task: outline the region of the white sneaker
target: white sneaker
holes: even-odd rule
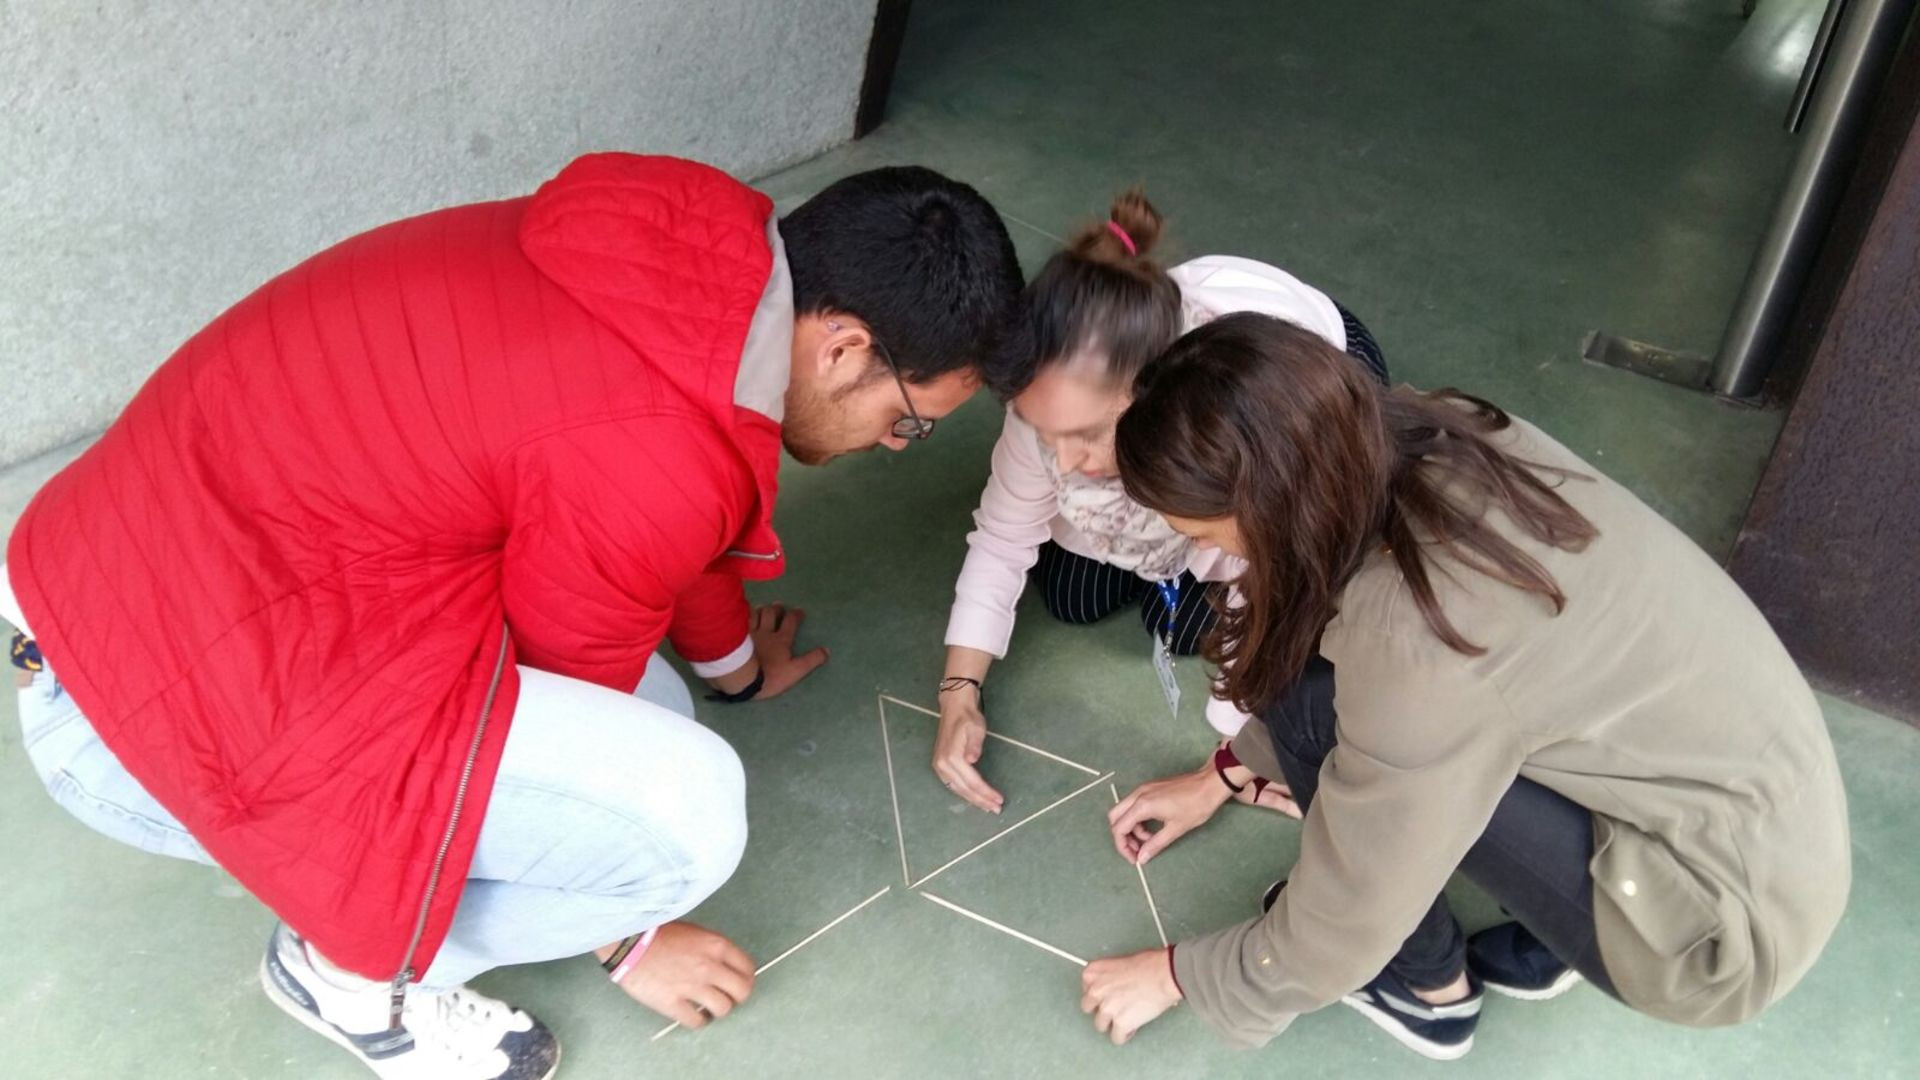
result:
[[[275,928],[261,965],[261,982],[269,999],[299,1022],[353,1053],[384,1080],[547,1080],[556,1073],[561,1047],[552,1032],[527,1013],[463,987],[432,993],[409,988],[399,1030],[389,1030],[390,985],[339,970],[311,951],[291,929],[282,924]]]

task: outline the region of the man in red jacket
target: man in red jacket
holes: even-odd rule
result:
[[[1005,227],[975,191],[921,168],[882,169],[844,179],[778,220],[767,198],[708,166],[667,158],[602,153],[575,161],[532,196],[429,213],[352,238],[272,280],[198,333],[159,369],[98,443],[39,492],[14,533],[0,577],[0,613],[16,625],[25,745],[54,798],[92,827],[149,850],[220,864],[281,917],[261,969],[271,999],[387,1077],[546,1077],[559,1045],[532,1017],[461,985],[489,967],[595,952],[633,998],[691,1027],[725,1014],[751,991],[753,962],[723,937],[678,920],[730,876],[745,845],[744,781],[734,752],[692,718],[691,695],[655,652],[665,639],[724,702],[774,696],[825,661],[825,650],[793,655],[799,611],[747,607],[741,580],[779,575],[785,558],[771,526],[780,447],[809,465],[878,445],[900,450],[971,395],[1004,330],[1021,280]]]

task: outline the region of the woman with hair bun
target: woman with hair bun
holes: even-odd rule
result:
[[[1025,291],[1025,330],[986,372],[989,385],[1009,406],[975,520],[946,635],[947,659],[939,692],[940,724],[932,768],[945,785],[973,806],[998,813],[1005,799],[977,770],[987,729],[982,690],[990,665],[1007,653],[1019,597],[1030,579],[1053,617],[1072,624],[1092,623],[1134,605],[1161,661],[1196,654],[1215,619],[1216,593],[1239,571],[1236,561],[1195,545],[1123,492],[1113,457],[1114,424],[1129,403],[1134,375],[1185,331],[1227,313],[1251,311],[1287,319],[1348,356],[1362,374],[1384,384],[1388,371],[1378,346],[1357,318],[1326,295],[1274,266],[1235,256],[1209,255],[1166,269],[1152,258],[1164,231],[1163,217],[1137,188],[1114,198],[1107,219],[1089,224],[1045,264]],[[1240,794],[1242,799],[1298,816],[1284,787],[1263,781]],[[1236,734],[1247,717],[1217,699],[1207,706],[1208,721],[1224,736]]]

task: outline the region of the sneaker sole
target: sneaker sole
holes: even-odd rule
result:
[[[284,992],[272,977],[268,960],[263,956],[259,968],[259,976],[262,987],[268,999],[285,1013],[310,1030],[324,1037],[351,1054],[378,1075],[380,1071],[337,1028],[316,1016]]]
[[[1353,995],[1347,995],[1340,1000],[1371,1021],[1405,1047],[1431,1060],[1450,1061],[1464,1057],[1472,1048],[1473,1036],[1457,1044],[1443,1044],[1424,1039],[1413,1033],[1392,1016],[1368,1002]]]
[[[1578,970],[1569,968],[1550,985],[1540,989],[1529,989],[1504,985],[1482,977],[1485,988],[1511,998],[1529,1001],[1545,1001],[1561,996],[1583,980]]]
[[[377,1075],[382,1075],[375,1062],[369,1059],[338,1029],[310,1012],[280,989],[271,975],[267,959],[263,956],[259,968],[259,976],[264,992],[271,1002],[305,1027],[327,1039],[348,1052]],[[551,1067],[538,1080],[550,1080],[557,1073],[560,1052],[558,1047]]]

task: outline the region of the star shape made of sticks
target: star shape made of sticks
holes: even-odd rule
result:
[[[884,756],[887,768],[889,796],[901,861],[903,889],[960,916],[1085,968],[1087,960],[1018,929],[996,921],[925,889],[929,882],[1044,816],[1105,785],[1115,805],[1119,800],[1111,771],[1102,771],[1001,733],[989,731],[986,737],[1092,777],[1065,795],[1015,821],[932,870],[915,877],[907,850],[905,821],[900,807],[899,782],[893,760],[893,740],[889,725],[888,708],[938,720],[937,712],[882,692],[877,699]],[[892,892],[893,886],[889,884],[759,967],[756,976],[765,972]],[[1143,868],[1134,866],[1149,913],[1163,946],[1167,944],[1164,926]],[[651,1037],[655,1041],[681,1026],[673,1022]]]

